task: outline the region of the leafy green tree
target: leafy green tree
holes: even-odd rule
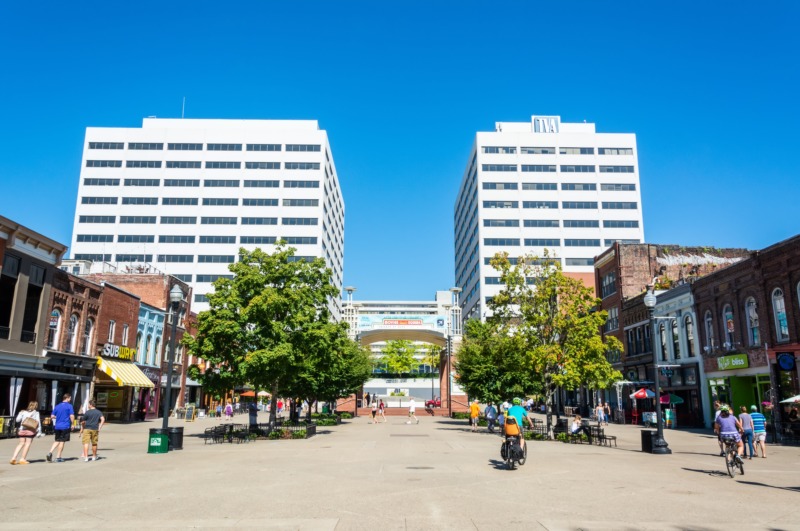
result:
[[[404,373],[409,373],[418,367],[420,363],[415,356],[417,349],[416,345],[412,341],[406,340],[388,340],[382,351],[383,356],[382,360],[387,366],[388,372],[397,374]]]
[[[358,359],[350,354],[355,347],[347,344],[346,329],[330,323],[329,301],[340,293],[331,281],[331,273],[321,258],[308,261],[294,259],[294,250],[280,241],[272,255],[258,249],[251,251],[240,249],[241,260],[228,267],[234,278],[220,278],[214,284],[214,292],[208,294],[209,309],[198,315],[198,332],[195,338],[184,336],[189,352],[207,361],[206,372],[197,375],[202,385],[217,388],[229,388],[247,383],[258,389],[268,389],[272,396],[270,421],[275,422],[277,397],[282,396],[299,396],[295,391],[313,389],[316,396],[329,395],[331,385],[345,391],[354,387],[350,381],[331,383],[334,374],[354,376],[343,370],[324,376],[310,376],[308,372],[336,366],[334,362],[322,359],[326,356],[358,363]],[[301,387],[301,382],[323,381],[325,385]]]
[[[497,324],[492,322],[482,322],[476,319],[466,321],[464,338],[454,363],[458,381],[470,397],[477,398],[484,402],[500,403],[505,399],[517,396],[521,397],[538,392],[541,388],[534,372],[531,358],[527,353],[521,337],[513,334],[501,333],[498,329]]]
[[[488,303],[493,315],[488,320],[497,330],[500,337],[516,337],[530,359],[532,368],[546,397],[548,434],[550,432],[554,394],[557,387],[573,389],[586,385],[596,388],[604,388],[621,378],[621,374],[612,368],[605,355],[610,351],[622,349],[618,339],[608,336],[604,341],[599,330],[606,323],[607,311],[597,311],[600,301],[581,281],[564,275],[558,261],[553,261],[546,252],[542,259],[532,256],[521,257],[513,267],[506,253],[500,253],[491,260],[492,266],[499,271],[504,288]]]
[[[422,362],[431,367],[431,373],[439,373],[439,371],[442,355],[442,347],[429,343],[424,345],[424,354]]]

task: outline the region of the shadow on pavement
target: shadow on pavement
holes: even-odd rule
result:
[[[706,474],[715,477],[723,477],[728,478],[728,473],[720,470],[706,470],[687,468],[683,467],[682,469],[688,471]]]
[[[757,486],[772,488],[781,490],[785,490],[795,492],[800,492],[800,487],[779,487],[758,482],[747,481],[743,481],[739,480],[739,484],[740,483]]]
[[[499,470],[508,470],[508,467],[506,465],[505,461],[496,459],[491,459],[490,458],[489,463],[494,469]]]

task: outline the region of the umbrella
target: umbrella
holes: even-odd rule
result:
[[[792,397],[785,400],[780,401],[780,403],[791,403],[800,402],[800,395],[796,395]]]
[[[669,404],[673,405],[680,404],[684,403],[684,400],[679,396],[674,394],[668,393],[670,394],[665,394],[661,396],[660,401],[661,404]]]
[[[255,395],[254,391],[250,390],[252,391],[247,391],[240,394],[241,397],[254,397]]]
[[[645,388],[641,388],[635,392],[630,395],[629,394],[630,398],[638,399],[653,398],[655,395],[655,393]]]
[[[270,394],[268,392],[264,391],[260,391],[256,394],[260,397],[270,396]]]

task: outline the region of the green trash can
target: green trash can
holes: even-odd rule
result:
[[[322,413],[325,414],[329,414],[330,412],[330,408],[327,404],[322,406]]]
[[[157,454],[164,454],[168,453],[169,445],[169,439],[167,430],[156,428],[151,428],[149,432],[148,453]]]

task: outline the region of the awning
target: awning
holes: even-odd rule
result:
[[[201,387],[200,383],[188,377],[186,379],[186,384],[185,382],[186,387]]]
[[[103,372],[109,376],[121,386],[125,386],[147,388],[153,388],[154,384],[150,380],[136,365],[130,362],[98,358],[97,369]]]

